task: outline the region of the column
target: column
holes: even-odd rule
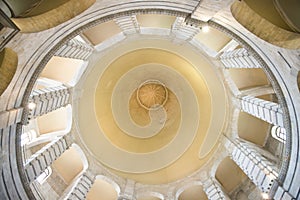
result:
[[[140,29],[136,16],[134,15],[130,16],[126,16],[115,19],[114,20],[114,21],[121,29],[125,35],[131,35],[129,34],[139,33],[140,31]]]
[[[225,68],[261,68],[260,64],[258,62],[254,57],[254,56],[249,53],[245,48],[239,48],[232,51],[227,51],[220,55],[220,59]]]
[[[30,96],[29,102],[34,104],[35,105],[30,108],[29,109],[29,115],[28,117],[29,119],[37,117],[65,106],[70,103],[70,100],[71,88],[62,85],[60,86],[55,87],[33,90],[33,91]]]
[[[228,200],[230,199],[224,191],[223,191],[221,186],[215,178],[211,177],[205,181],[203,185],[203,189],[207,196],[209,200]]]
[[[93,47],[86,43],[80,41],[74,38],[73,38],[63,45],[55,54],[57,56],[69,58],[85,60],[88,60],[89,56],[93,53]]]
[[[240,102],[242,111],[243,111],[258,118],[263,120],[271,124],[276,125],[282,127],[284,127],[283,120],[283,113],[281,108],[279,104],[272,102],[264,100],[250,96],[241,96],[243,97],[239,97]]]
[[[276,169],[275,165],[271,162],[259,152],[255,149],[247,142],[237,139],[231,142],[234,147],[231,153],[231,158],[243,171],[249,178],[262,192],[268,194],[272,186],[278,175],[277,169]]]
[[[172,26],[171,33],[175,35],[178,39],[183,39],[181,40],[189,41],[193,39],[195,35],[199,33],[200,30],[199,27],[188,25],[185,22],[185,18],[179,17],[178,16]]]
[[[134,181],[130,179],[126,179],[126,183],[123,193],[122,191],[120,195],[119,194],[118,200],[135,200],[135,195],[134,197],[135,189],[135,181]]]
[[[48,144],[31,156],[24,166],[27,177],[29,182],[33,182],[38,176],[42,174],[45,169],[49,166],[59,157],[73,144],[71,137],[68,135],[64,135]]]
[[[68,195],[66,199],[69,200],[81,200],[86,199],[86,196],[93,184],[95,180],[95,176],[88,171],[85,171],[82,176],[77,180],[75,185],[72,189],[70,193]]]

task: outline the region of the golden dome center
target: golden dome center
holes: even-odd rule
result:
[[[137,91],[137,100],[139,104],[139,105],[148,110],[153,110],[157,109],[165,104],[168,98],[168,93],[167,89],[164,84],[157,80],[147,80],[140,85]]]

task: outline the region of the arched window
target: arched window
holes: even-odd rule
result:
[[[273,126],[271,130],[271,133],[272,137],[279,141],[283,143],[285,143],[286,139],[286,132],[285,128],[283,128],[279,126]]]

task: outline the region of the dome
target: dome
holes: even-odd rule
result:
[[[8,1],[1,6],[1,27],[0,90],[1,170],[0,199],[126,199],[145,200],[241,199],[299,199],[298,169],[299,139],[299,55],[300,40],[297,21],[293,17],[297,12],[279,0],[275,2],[225,1],[125,1],[72,0],[58,1],[52,2],[20,2]]]

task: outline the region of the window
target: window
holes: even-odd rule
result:
[[[272,137],[279,141],[283,143],[285,143],[286,139],[286,132],[285,128],[283,128],[279,126],[273,126],[271,130],[271,133]]]

